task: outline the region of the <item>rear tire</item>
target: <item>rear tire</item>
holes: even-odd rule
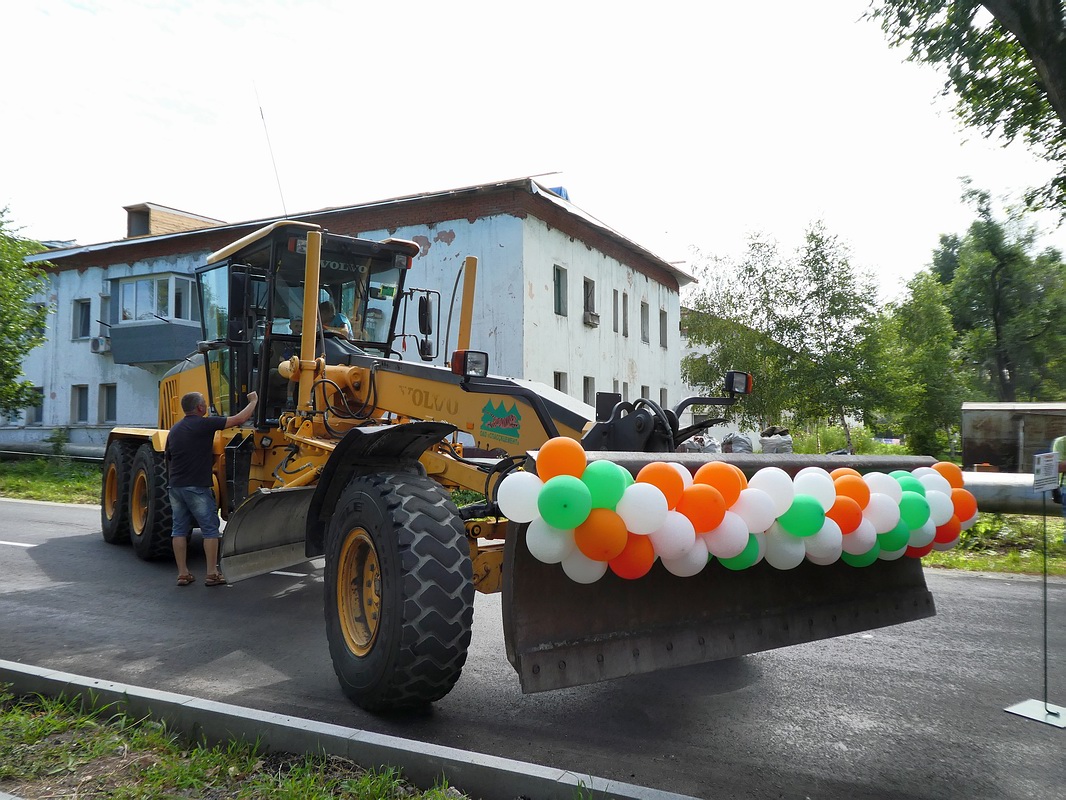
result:
[[[104,461],[101,489],[101,528],[104,541],[110,544],[130,544],[129,526],[129,496],[130,478],[135,451],[134,443],[122,440],[115,440],[108,446]]]
[[[385,473],[354,477],[340,497],[326,536],[325,615],[331,658],[344,693],[359,706],[373,712],[420,708],[445,696],[459,679],[470,641],[474,591],[471,564],[464,526],[448,493],[436,482],[424,476],[405,473]]]
[[[172,557],[173,552],[171,542],[172,516],[167,483],[166,468],[163,454],[155,452],[150,444],[144,444],[137,451],[133,461],[129,493],[129,520],[130,540],[138,557],[150,561]]]

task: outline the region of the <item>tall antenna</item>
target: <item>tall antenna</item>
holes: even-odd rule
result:
[[[266,139],[276,179],[284,217],[288,216],[281,183],[274,155],[267,125],[255,82],[253,80],[253,89],[256,95],[257,102],[262,120]]]

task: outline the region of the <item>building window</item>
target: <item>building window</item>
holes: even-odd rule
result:
[[[647,303],[643,302],[640,305],[640,312],[641,340],[645,343],[650,343],[650,333],[649,329],[650,325],[649,314],[649,307]]]
[[[594,405],[596,392],[595,387],[595,379],[590,376],[584,376],[583,381],[583,398],[584,402],[590,405]]]
[[[44,392],[43,387],[33,387],[33,391],[37,398],[36,403],[28,407],[26,411],[26,426],[40,426],[43,421],[43,408]]]
[[[593,313],[596,311],[595,294],[595,281],[588,278],[583,278],[583,311]]]
[[[117,384],[101,384],[99,402],[98,406],[100,423],[114,423],[117,419]]]
[[[646,399],[650,399],[650,389],[648,385],[642,385],[640,392],[640,397]]]
[[[556,265],[554,268],[554,308],[555,314],[562,316],[567,316],[567,272],[565,268]]]
[[[622,382],[622,401],[629,401],[629,386],[628,382]]]
[[[110,308],[111,300],[110,296],[102,295],[100,299],[100,307],[99,328],[98,336],[110,337]]]
[[[559,391],[565,393],[567,392],[567,374],[564,372],[554,372],[553,375],[554,388]]]
[[[199,321],[199,306],[195,299],[193,280],[178,276],[160,276],[156,275],[123,281],[120,285],[120,300],[121,306],[120,323],[160,319],[166,320],[175,319],[194,321]]]
[[[661,388],[659,394],[659,404],[663,409],[668,408],[667,388]]]
[[[668,316],[667,311],[661,309],[659,316],[659,328],[660,346],[663,348],[667,348],[668,344]]]
[[[77,423],[88,423],[88,414],[89,398],[87,385],[76,385],[71,387],[72,392],[71,415],[72,422]]]
[[[627,293],[623,292],[622,297],[622,333],[623,337],[628,337],[629,333],[628,297]]]
[[[613,331],[617,333],[619,330],[619,293],[617,289],[613,290],[613,298],[612,317]]]
[[[91,308],[91,301],[87,299],[74,300],[73,310],[72,339],[89,338],[91,335],[91,325],[92,321]]]

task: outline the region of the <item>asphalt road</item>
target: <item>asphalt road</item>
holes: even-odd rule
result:
[[[927,572],[939,613],[932,619],[723,662],[524,697],[503,650],[499,595],[477,597],[473,642],[466,668],[456,688],[430,712],[413,718],[376,718],[349,704],[338,689],[328,656],[322,615],[321,574],[313,565],[220,588],[204,587],[202,552],[191,560],[199,582],[189,587],[176,587],[173,565],[141,563],[128,548],[106,545],[100,537],[98,508],[0,500],[0,658],[507,757],[705,798],[1066,798],[1066,731],[1003,712],[1006,706],[1043,695],[1041,589],[1037,580]],[[1066,581],[1050,585],[1050,702],[1066,706]]]

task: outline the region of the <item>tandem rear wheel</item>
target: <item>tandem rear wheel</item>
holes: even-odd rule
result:
[[[470,642],[474,592],[471,564],[464,526],[448,492],[429,477],[395,471],[354,477],[341,495],[328,528],[326,548],[325,613],[328,640],[333,665],[345,694],[360,707],[373,712],[417,709],[444,697],[459,679]]]

